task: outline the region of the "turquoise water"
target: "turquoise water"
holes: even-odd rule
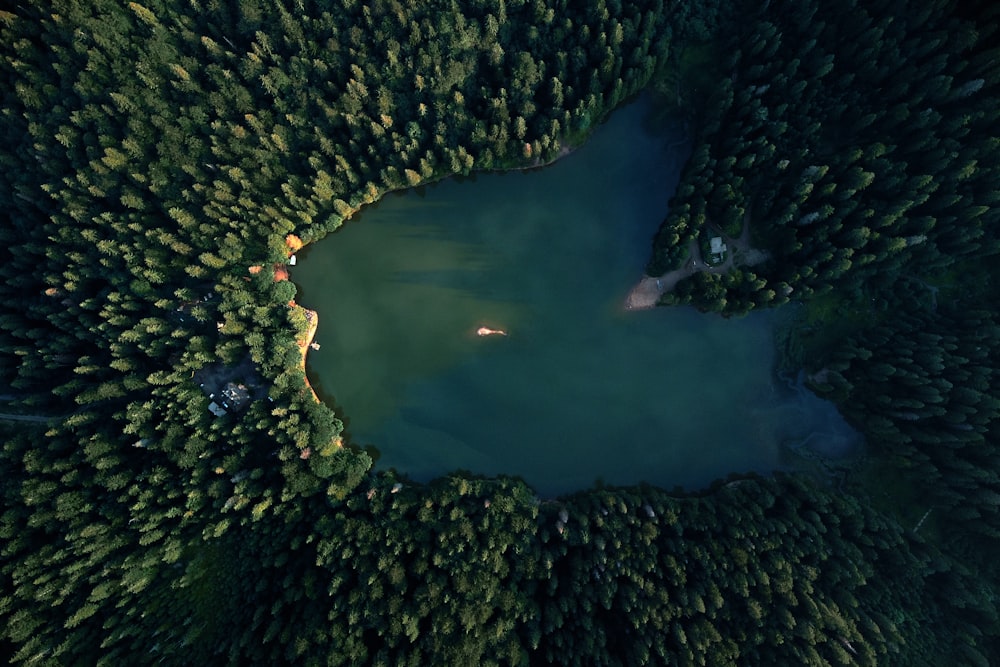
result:
[[[293,276],[301,291],[297,301],[319,312],[318,351],[310,352],[308,368],[315,387],[346,415],[348,441],[380,450],[379,467],[391,467],[422,481],[454,470],[521,475],[542,493],[555,494],[585,488],[596,482],[623,484],[645,481],[669,487],[697,488],[731,472],[766,471],[787,467],[799,445],[837,453],[855,445],[856,437],[830,405],[774,375],[773,314],[762,312],[734,321],[681,308],[626,312],[622,304],[648,258],[651,238],[663,217],[688,149],[681,133],[647,125],[648,101],[641,100],[616,112],[583,147],[548,168],[455,179],[390,197],[362,211],[337,232],[306,250]],[[505,329],[509,336],[478,337],[479,326]]]

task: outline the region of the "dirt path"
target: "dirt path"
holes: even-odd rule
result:
[[[65,419],[68,416],[21,415],[13,414],[0,413],[0,420],[28,422],[45,423],[55,420]]]
[[[739,258],[738,266],[753,266],[762,263],[771,257],[768,252],[760,249],[753,248],[750,243],[750,212],[748,209],[744,214],[743,227],[739,239],[726,239],[733,249],[734,249],[730,256],[735,256]]]
[[[719,274],[727,273],[735,268],[745,266],[753,266],[767,260],[769,256],[767,252],[759,249],[752,248],[750,244],[749,210],[744,216],[743,227],[739,238],[735,239],[720,233],[728,249],[725,261],[717,265],[709,265],[703,260],[699,244],[693,238],[689,243],[689,259],[682,267],[666,273],[658,277],[643,276],[637,285],[632,288],[626,298],[625,305],[626,310],[639,310],[655,307],[662,295],[673,290],[679,281],[692,275],[697,272],[705,272]]]

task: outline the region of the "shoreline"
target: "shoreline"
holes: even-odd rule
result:
[[[572,153],[579,148],[579,145],[568,144],[560,147],[558,152],[550,159],[542,162],[541,158],[537,158],[527,165],[506,167],[489,168],[482,171],[486,173],[502,173],[520,171],[526,171],[544,168],[552,165]]]
[[[318,329],[318,316],[317,312],[296,304],[292,306],[301,310],[305,316],[308,323],[308,327],[303,339],[296,340],[301,356],[300,366],[305,378],[305,384],[312,395],[315,402],[322,403],[312,386],[306,373],[307,355],[316,333]]]
[[[308,326],[304,336],[301,340],[297,339],[296,342],[299,348],[301,355],[300,367],[302,371],[305,385],[311,394],[314,402],[321,405],[325,405],[319,397],[310,382],[306,371],[307,355],[314,338],[318,329],[318,312],[293,303],[291,307],[300,309],[306,317]],[[338,434],[333,438],[332,443],[336,448],[341,449],[345,446],[342,434]],[[306,447],[300,455],[300,459],[308,459],[312,453],[311,448]],[[325,447],[318,452],[322,457],[329,454]]]
[[[625,310],[644,310],[651,309],[657,306],[662,295],[671,292],[677,283],[699,271],[706,271],[720,273],[725,270],[720,267],[710,267],[700,259],[700,252],[696,242],[692,240],[689,247],[689,258],[682,267],[667,272],[659,276],[651,276],[645,273],[640,280],[629,292],[625,301]]]
[[[531,163],[519,166],[481,169],[473,169],[469,175],[478,171],[482,173],[499,173],[546,168],[572,153],[580,146],[569,144],[561,147],[556,155],[544,163],[537,159]],[[301,353],[301,370],[306,373],[307,354],[318,328],[318,313],[292,301],[289,305],[302,310],[309,324],[304,340],[296,340]],[[462,176],[461,172],[453,172],[424,180],[416,185],[390,189],[384,191],[371,201],[353,209],[348,215],[343,216],[342,223],[346,222],[367,205],[375,204],[388,194],[434,184],[453,177]],[[294,234],[288,234],[286,238],[286,245],[291,255],[301,251],[313,242],[304,243]],[[287,265],[275,265],[275,280],[292,280]],[[306,376],[305,382],[317,403],[322,403]]]

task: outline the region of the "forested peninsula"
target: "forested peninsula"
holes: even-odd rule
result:
[[[371,0],[143,0],[27,0],[0,8],[0,273],[0,494],[0,657],[12,664],[57,665],[500,665],[987,665],[999,662],[1000,389],[996,267],[1000,156],[1000,15],[991,2],[623,0]],[[730,271],[692,271],[660,300],[733,315],[790,302],[797,318],[782,337],[784,364],[804,371],[814,392],[832,399],[868,440],[867,458],[837,475],[732,476],[694,494],[643,486],[584,490],[564,498],[541,498],[519,479],[450,474],[424,486],[372,467],[371,457],[345,440],[343,419],[310,392],[301,359],[311,325],[286,277],[290,238],[314,243],[383,194],[456,174],[542,164],[582,141],[618,104],[647,87],[665,113],[687,115],[694,150],[651,249],[647,274],[655,277],[711,255],[711,238],[747,238],[767,259],[731,258]]]

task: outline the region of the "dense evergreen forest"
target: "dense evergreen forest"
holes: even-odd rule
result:
[[[28,0],[0,8],[0,274],[0,494],[0,655],[13,664],[80,665],[165,664],[989,665],[1000,661],[998,601],[1000,346],[995,281],[1000,153],[1000,14],[987,2],[626,0],[371,0],[144,0]],[[749,236],[770,259],[723,273],[696,272],[663,300],[734,314],[795,300],[802,316],[786,337],[786,357],[869,438],[870,459],[837,480],[807,475],[731,477],[698,494],[671,494],[656,488],[597,489],[545,500],[519,480],[451,475],[424,486],[373,469],[370,457],[346,442],[341,416],[312,398],[301,362],[308,321],[284,272],[290,249],[320,238],[384,193],[453,174],[550,162],[650,81],[689,114],[695,147],[652,251],[651,276],[679,267],[708,235]]]

